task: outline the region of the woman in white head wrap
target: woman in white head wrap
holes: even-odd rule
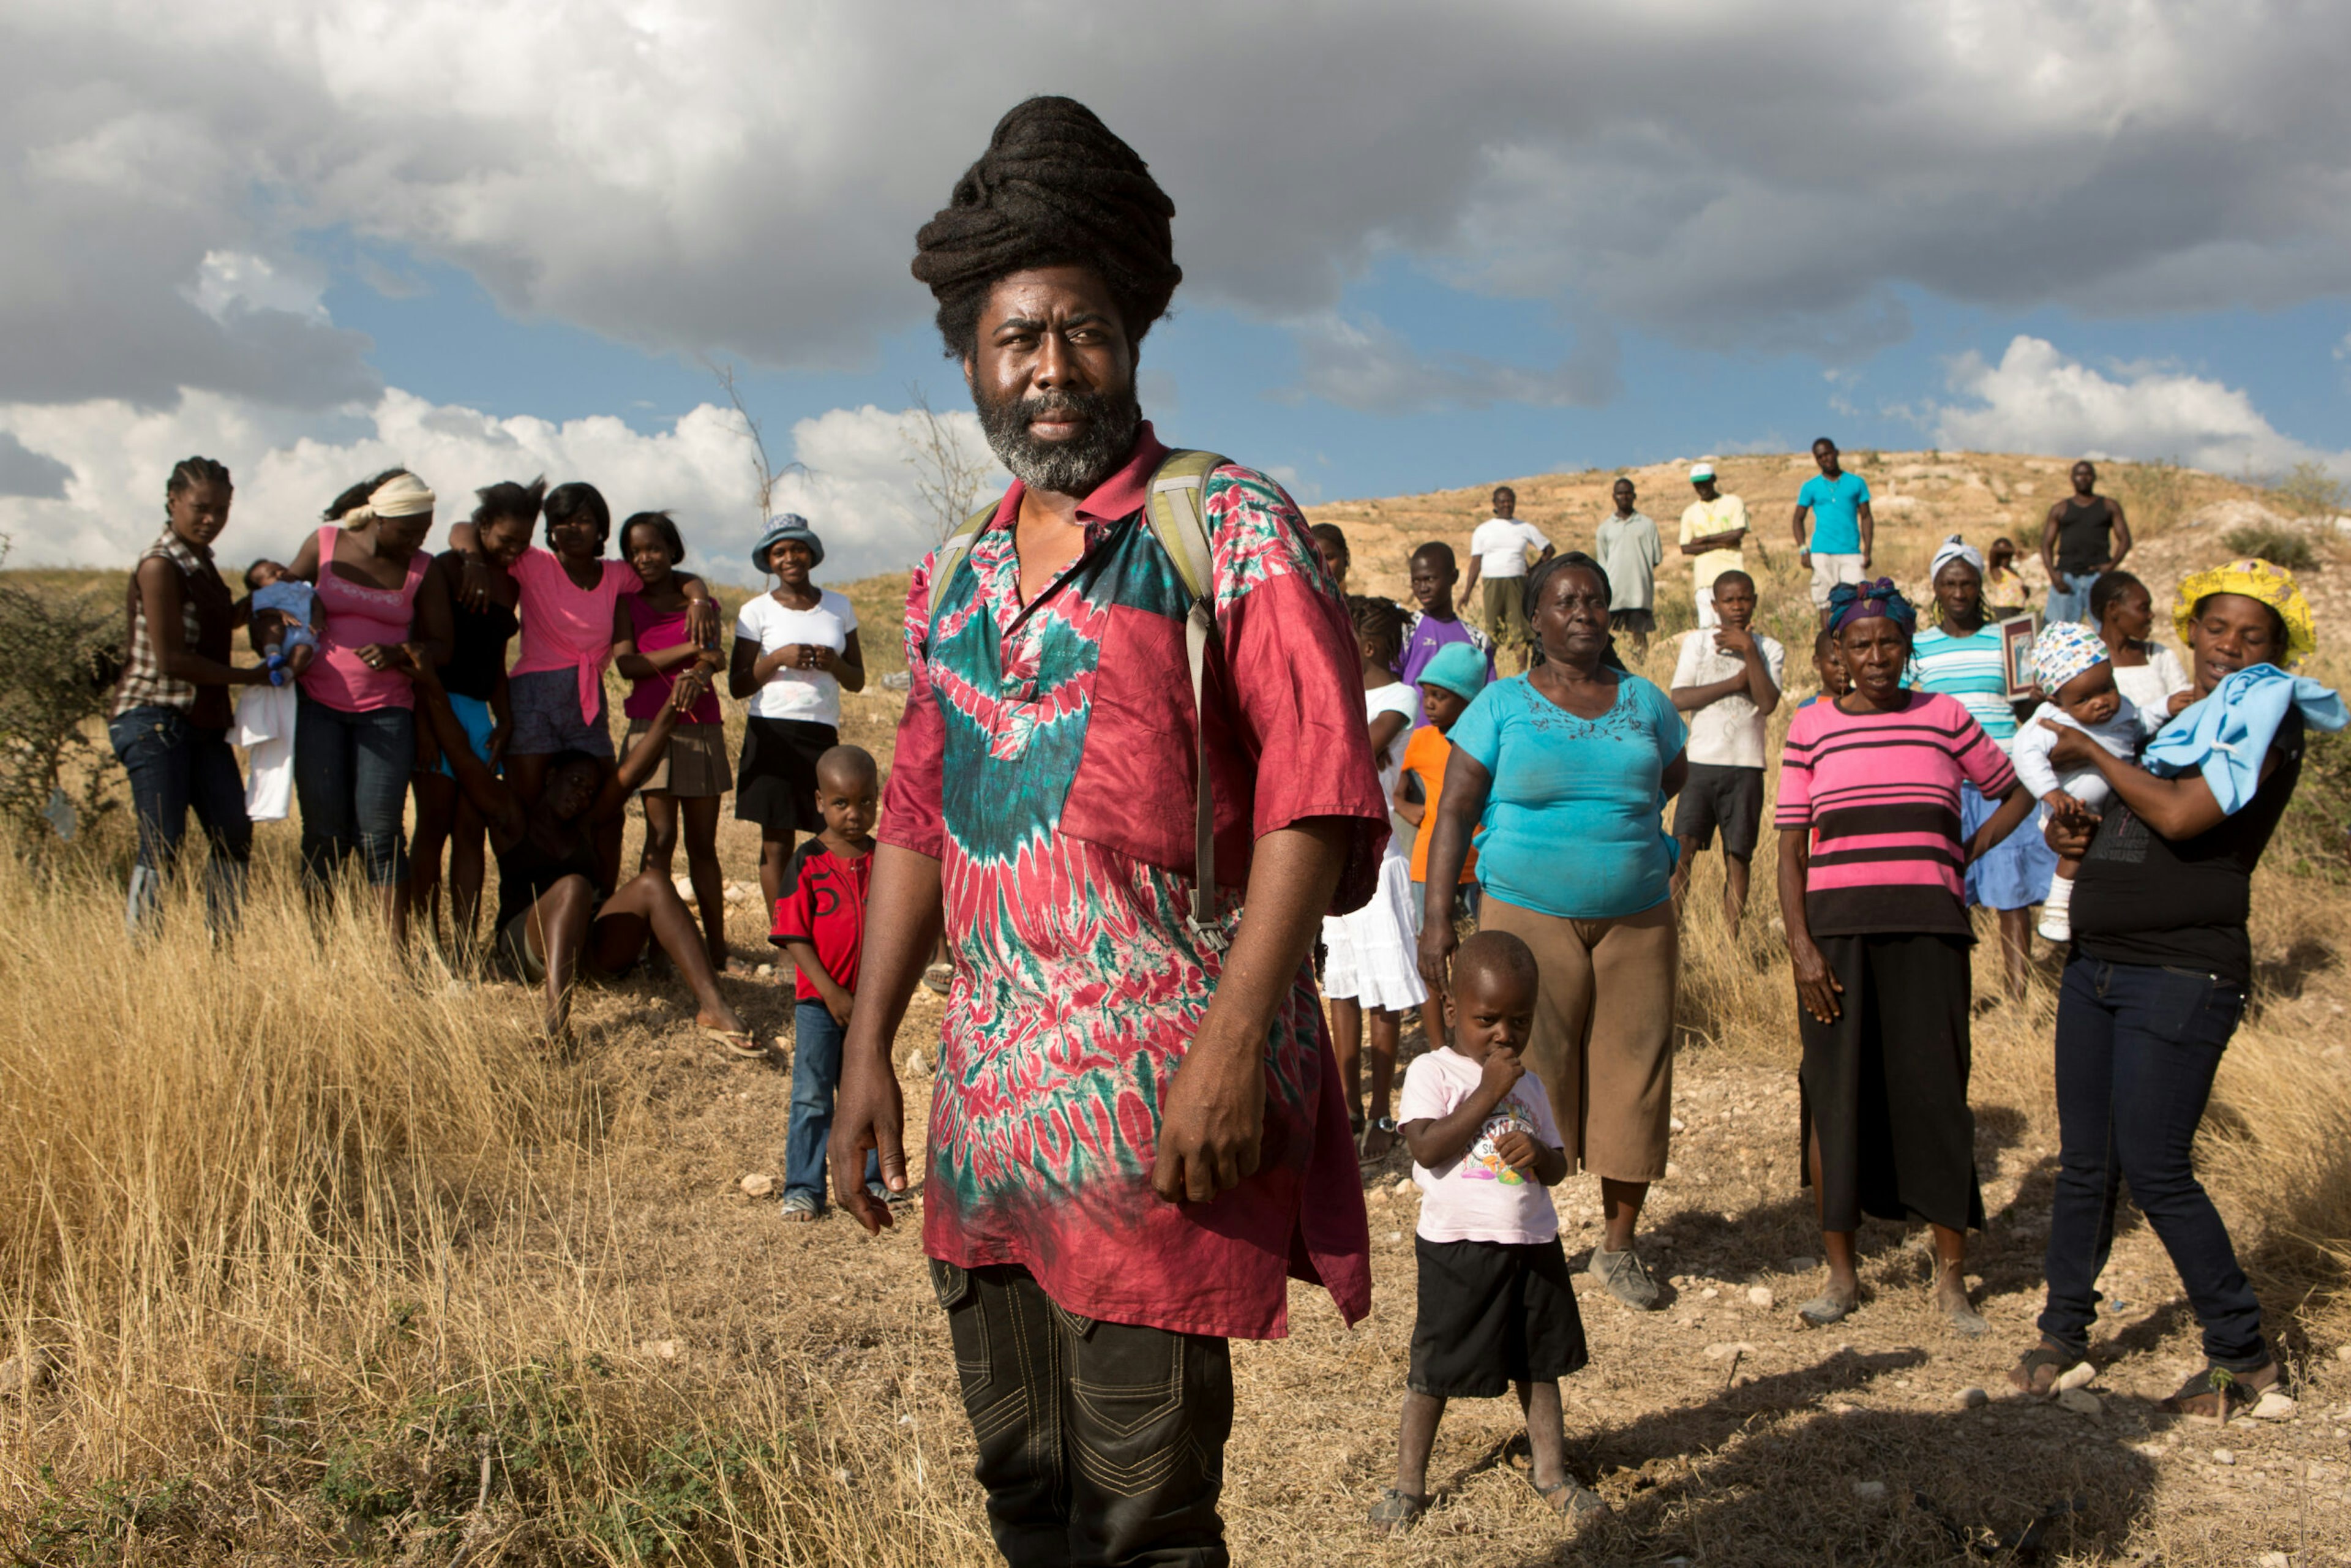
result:
[[[1922,623],[1914,639],[1907,681],[1913,687],[1949,694],[1961,703],[2004,754],[2011,752],[2018,727],[2016,709],[2008,697],[2008,672],[2001,639],[1982,601],[1984,559],[1981,553],[1953,534],[1936,550],[1930,569],[1938,620],[1932,627]],[[2015,998],[2024,995],[2031,951],[2031,908],[2041,901],[2055,871],[2055,857],[2039,833],[2014,832],[1968,865],[1966,875],[1967,902],[1999,911],[2007,988]],[[1969,785],[1961,784],[1962,834],[1970,834],[1991,815],[1995,806]]]
[[[304,879],[313,891],[324,891],[343,858],[358,854],[397,940],[405,941],[408,893],[403,810],[410,775],[418,765],[413,695],[404,644],[415,644],[437,664],[449,657],[454,629],[447,591],[423,548],[432,524],[435,496],[416,475],[395,467],[350,488],[327,507],[320,526],[304,544],[287,575],[317,587],[319,653],[301,678],[294,747],[295,787],[300,809]]]

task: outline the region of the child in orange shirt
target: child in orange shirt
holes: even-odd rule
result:
[[[1396,814],[1416,829],[1410,866],[1416,933],[1422,924],[1429,835],[1426,829],[1441,798],[1445,768],[1452,747],[1446,735],[1486,684],[1489,671],[1488,655],[1466,642],[1441,647],[1420,671],[1418,685],[1427,722],[1411,734],[1401,760],[1393,805]],[[1456,896],[1468,916],[1475,917],[1479,889],[1474,878],[1476,851],[1466,855]],[[1434,995],[1422,1007],[1425,1038],[1434,1045],[1447,1039],[1441,1004]]]

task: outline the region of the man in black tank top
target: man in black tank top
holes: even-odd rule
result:
[[[2088,622],[2088,596],[2098,577],[2119,567],[2132,544],[2121,503],[2095,493],[2096,472],[2090,461],[2078,461],[2072,469],[2073,497],[2052,505],[2047,514],[2041,541],[2041,553],[2051,584],[2044,620]]]

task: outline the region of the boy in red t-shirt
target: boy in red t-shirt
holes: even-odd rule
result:
[[[776,902],[770,942],[789,953],[798,969],[791,1094],[781,1213],[788,1221],[807,1222],[820,1217],[825,1206],[825,1160],[842,1061],[842,1044],[859,975],[879,791],[877,766],[871,754],[855,746],[836,746],[822,753],[816,765],[817,801],[826,827],[794,855],[786,871],[784,893]],[[876,1198],[903,1202],[882,1185],[877,1158],[870,1151],[864,1180]]]

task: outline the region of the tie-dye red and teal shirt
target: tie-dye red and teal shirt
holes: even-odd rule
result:
[[[1143,516],[1149,477],[1167,453],[1144,425],[1129,461],[1082,503],[1083,550],[1031,603],[1021,603],[1014,532],[1023,486],[1016,482],[950,581],[931,622],[929,559],[913,574],[905,618],[911,685],[877,836],[941,862],[946,926],[957,959],[935,1082],[923,1237],[929,1256],[963,1266],[1022,1264],[1063,1310],[1090,1318],[1208,1334],[1263,1338],[1285,1332],[1288,1277],[1322,1283],[1351,1322],[1369,1310],[1366,1216],[1336,1070],[1309,967],[1302,965],[1266,1040],[1265,1135],[1259,1173],[1208,1204],[1168,1204],[1150,1187],[1163,1100],[1216,988],[1221,961],[1186,928],[1194,854],[1193,706],[1184,635],[1186,593]],[[1206,706],[1216,806],[1216,873],[1228,933],[1236,928],[1255,839],[1311,818],[1353,818],[1357,826],[1337,905],[1358,906],[1369,892],[1387,824],[1363,724],[1359,649],[1300,515],[1275,483],[1228,465],[1206,484],[1219,637]]]

